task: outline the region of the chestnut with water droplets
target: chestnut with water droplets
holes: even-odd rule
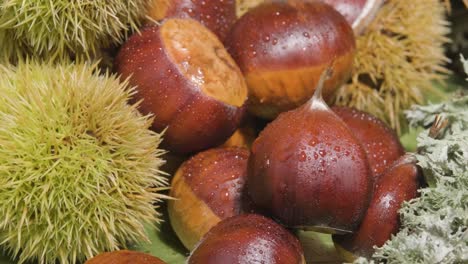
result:
[[[276,223],[272,220],[262,216],[253,214],[246,214],[232,217],[224,220],[210,230],[203,238],[193,251],[187,261],[188,264],[229,264],[233,263],[246,264],[250,263],[281,264],[305,264],[302,247],[298,239],[281,226]]]
[[[369,163],[374,179],[376,179],[383,173],[399,158],[405,153],[404,149],[400,142],[398,137],[394,131],[382,121],[371,114],[348,107],[338,107],[336,106],[331,108],[347,125],[362,144],[366,152]]]
[[[351,27],[343,16],[330,6],[318,1],[312,2],[294,1],[290,3],[278,2],[264,3],[254,8],[241,17],[235,24],[225,40],[226,47],[241,69],[246,79],[249,90],[249,109],[253,114],[265,118],[274,118],[281,112],[293,109],[305,103],[313,94],[321,72],[334,60],[334,74],[325,84],[323,93],[325,98],[330,97],[337,88],[347,80],[350,75],[356,48],[354,34]]]
[[[254,204],[265,210],[282,223],[290,227],[321,230],[332,233],[341,232],[351,232],[357,228],[367,208],[373,188],[373,184],[366,155],[362,145],[343,121],[330,110],[321,97],[321,91],[326,75],[322,75],[316,93],[310,101],[299,108],[282,114],[265,128],[254,142],[249,160],[249,166],[247,182],[247,190]]]
[[[245,201],[241,195],[243,191],[245,180],[247,173],[247,162],[249,154],[248,150],[244,148],[217,148],[198,153],[187,161],[183,163],[174,176],[171,187],[170,196],[175,198],[175,200],[169,200],[168,207],[169,216],[172,227],[186,248],[191,250],[194,246],[209,229],[223,219],[239,214],[244,210],[243,206]]]
[[[84,264],[166,264],[158,258],[145,253],[135,251],[123,250],[108,252],[100,254],[91,259],[87,260]]]
[[[165,130],[163,145],[165,149],[177,153],[191,153],[219,145],[229,138],[239,125],[245,110],[244,104],[247,99],[247,90],[244,78],[238,67],[215,35],[195,20],[187,19],[165,19],[161,25],[148,27],[133,35],[129,39],[121,48],[115,60],[115,70],[124,78],[129,78],[130,85],[137,86],[134,100],[143,100],[139,106],[139,110],[145,114],[154,113],[153,129],[159,132]]]
[[[213,0],[209,1],[205,0],[150,0],[148,14],[152,19],[159,20],[170,17],[186,18],[190,18],[198,21],[212,31],[222,40],[236,20],[237,19],[236,12],[236,0]]]
[[[364,218],[358,230],[353,234],[339,236],[339,235],[332,236],[336,247],[345,259],[351,262],[358,257],[370,257],[374,252],[373,246],[381,247],[394,234],[398,232],[400,224],[398,212],[403,202],[408,201],[416,197],[418,193],[417,191],[422,181],[422,176],[420,168],[416,164],[416,159],[411,153],[398,159],[390,169],[378,180],[374,194]]]

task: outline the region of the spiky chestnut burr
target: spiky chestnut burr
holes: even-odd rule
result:
[[[189,18],[195,19],[212,31],[213,31],[222,41],[236,20],[236,0],[217,0],[213,1],[199,0],[150,0],[150,6],[148,14],[152,19],[159,20],[170,17]]]
[[[159,221],[159,215],[153,204],[165,196],[157,192],[166,184],[166,179],[159,174],[158,169],[164,161],[158,157],[163,153],[158,147],[162,137],[148,129],[152,122],[150,116],[143,116],[136,110],[137,106],[126,103],[136,90],[128,88],[127,82],[121,83],[116,76],[99,75],[95,65],[57,65],[33,63],[21,63],[16,67],[0,67],[0,147],[0,245],[21,263],[32,261],[43,263],[78,263],[101,252],[116,250],[132,241],[140,241],[147,238],[142,224]]]
[[[164,147],[173,152],[180,153],[192,153],[213,147],[221,144],[230,137],[239,125],[244,114],[247,97],[247,89],[244,78],[240,70],[217,37],[197,21],[190,19],[170,18],[165,20],[159,25],[145,28],[139,33],[132,35],[119,51],[115,61],[115,70],[125,78],[130,77],[130,84],[137,86],[136,100],[143,100],[138,109],[144,113],[153,113],[156,117],[152,128],[159,132],[165,130]]]
[[[371,114],[348,107],[338,107],[336,106],[331,108],[346,124],[352,131],[356,137],[361,143],[366,153],[371,171],[375,180],[382,174],[399,158],[404,155],[405,151],[398,138],[395,132],[381,120]]]
[[[226,47],[244,74],[249,90],[249,110],[254,114],[260,117],[272,119],[282,112],[293,109],[304,103],[312,96],[321,72],[334,60],[335,70],[332,77],[326,82],[323,93],[325,98],[329,98],[334,91],[347,80],[350,74],[355,51],[355,41],[352,29],[343,16],[330,6],[321,2],[293,1],[287,3],[274,1],[262,4],[249,11],[236,22],[225,41]]]
[[[93,258],[85,262],[85,264],[166,264],[161,260],[153,256],[141,252],[125,250],[120,250],[118,251],[108,252],[100,254]]]
[[[334,234],[333,239],[338,252],[348,261],[353,262],[356,257],[371,257],[374,251],[374,246],[380,247],[395,234],[398,232],[400,226],[399,215],[399,210],[404,202],[417,197],[418,193],[417,191],[421,184],[422,180],[422,174],[421,170],[416,164],[416,158],[411,154],[407,154],[396,161],[390,169],[377,181],[375,191],[366,213],[356,233],[339,236]]]
[[[222,221],[208,232],[192,252],[187,261],[188,264],[209,264],[232,263],[257,263],[280,264],[305,264],[302,247],[298,239],[287,230],[272,220],[259,215],[251,214],[246,214],[228,218]]]
[[[362,145],[343,121],[326,105],[321,96],[322,87],[326,77],[324,72],[321,77],[315,93],[311,100],[297,109],[283,113],[263,130],[253,144],[249,161],[247,184],[248,193],[254,204],[265,210],[285,225],[296,228],[315,229],[332,233],[351,232],[357,228],[367,208],[372,192],[373,184],[366,155]]]
[[[78,56],[91,57],[99,53],[99,49],[122,43],[128,33],[138,28],[145,14],[147,2],[146,0],[118,0],[96,1],[58,0],[53,1],[45,0],[24,1],[20,0],[1,0],[0,5],[0,59],[14,62],[25,57],[31,57],[49,60],[56,60]]]
[[[174,176],[171,186],[170,196],[176,198],[168,202],[168,210],[171,224],[178,237],[187,249],[192,250],[204,234],[223,219],[240,214],[243,210],[243,198],[241,195],[244,189],[244,185],[247,174],[247,162],[249,154],[248,150],[244,148],[217,148],[204,151],[199,153],[183,163]]]

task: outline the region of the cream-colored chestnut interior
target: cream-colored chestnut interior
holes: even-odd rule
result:
[[[180,71],[189,80],[202,90],[205,94],[222,102],[235,106],[242,106],[247,98],[247,89],[245,81],[239,68],[229,54],[228,54],[220,40],[210,31],[194,20],[184,19],[169,19],[163,25],[161,29],[161,34],[168,56],[177,64]]]

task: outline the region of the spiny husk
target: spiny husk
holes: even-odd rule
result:
[[[8,252],[21,263],[28,261],[43,263],[78,263],[101,252],[115,250],[126,246],[128,242],[146,240],[143,224],[158,222],[160,216],[153,204],[166,196],[157,192],[167,185],[166,179],[160,175],[159,168],[164,161],[159,157],[164,152],[158,148],[162,136],[149,130],[152,121],[150,117],[139,114],[136,105],[128,105],[128,100],[136,91],[128,88],[127,82],[121,83],[115,76],[99,75],[96,65],[56,65],[25,62],[14,66],[0,66],[0,248]]]
[[[371,113],[384,120],[398,131],[401,131],[403,122],[403,111],[416,103],[421,104],[424,98],[423,93],[434,92],[433,81],[442,81],[448,72],[444,65],[449,60],[445,57],[443,45],[450,40],[446,37],[449,32],[444,3],[439,0],[414,0],[410,2],[403,0],[389,0],[380,10],[375,19],[361,36],[357,37],[357,51],[351,82],[337,90],[334,100],[334,104],[352,106]]]
[[[49,60],[58,60],[69,57],[82,56],[86,58],[92,57],[99,53],[99,48],[106,48],[121,43],[129,32],[138,28],[145,13],[147,6],[147,0],[109,0],[105,1],[89,0],[0,0],[0,59],[14,62],[27,56]]]

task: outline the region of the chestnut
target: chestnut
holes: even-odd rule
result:
[[[224,142],[222,146],[227,147],[243,147],[249,149],[250,149],[251,146],[257,135],[256,126],[257,128],[258,124],[256,124],[256,120],[255,120],[250,116],[246,116],[243,123],[226,142]]]
[[[302,247],[298,239],[282,227],[272,220],[262,216],[253,214],[246,214],[229,218],[222,221],[208,232],[192,252],[187,261],[188,264],[209,264],[232,263],[257,263],[280,264],[305,264]]]
[[[122,250],[117,251],[102,253],[98,255],[93,258],[86,261],[85,264],[166,264],[158,258],[148,254],[136,251]]]
[[[234,0],[211,1],[201,0],[150,0],[148,15],[151,19],[159,20],[170,17],[185,18],[190,18],[198,21],[216,34],[221,40],[225,38],[226,34],[237,19],[236,12],[236,1]]]
[[[291,3],[279,2],[270,2],[264,3],[252,9],[240,18],[233,27],[225,41],[226,47],[244,74],[249,90],[249,110],[255,115],[265,118],[275,118],[279,113],[298,107],[307,101],[313,94],[321,72],[333,63],[334,67],[333,76],[326,82],[323,93],[325,98],[330,97],[337,88],[347,80],[351,72],[356,47],[354,33],[344,17],[329,5],[319,2],[292,1]]]
[[[322,75],[315,95],[309,102],[294,110],[280,114],[278,118],[268,124],[255,141],[252,147],[248,165],[247,190],[255,205],[265,210],[279,221],[287,226],[296,228],[311,229],[332,233],[351,232],[357,228],[367,208],[372,192],[373,184],[366,155],[362,145],[345,123],[325,104],[321,97],[321,92],[326,75]]]
[[[244,185],[247,172],[247,162],[249,154],[248,150],[244,148],[215,148],[197,154],[182,164],[176,173],[172,181],[170,195],[175,200],[169,200],[168,205],[169,216],[172,227],[185,247],[191,250],[194,246],[209,229],[215,225],[221,220],[241,213],[243,208],[243,201],[241,195]]]
[[[349,107],[340,107],[336,106],[331,108],[347,125],[362,144],[366,152],[369,163],[374,179],[376,179],[384,172],[399,158],[406,153],[395,132],[381,120],[371,114]]]
[[[384,3],[385,0],[320,0],[334,7],[337,11],[341,13],[352,26],[354,31],[358,34],[364,30],[367,26],[375,17],[380,8]]]
[[[245,81],[240,70],[215,35],[195,20],[187,19],[166,19],[158,26],[150,26],[131,36],[121,48],[115,60],[115,70],[124,78],[128,78],[131,85],[136,86],[137,92],[134,99],[138,101],[143,100],[139,106],[139,110],[145,114],[154,113],[153,129],[159,132],[165,130],[163,147],[175,153],[191,153],[222,144],[235,130],[239,125],[245,111],[244,104],[247,99],[247,90]]]
[[[403,202],[417,197],[417,191],[422,181],[422,175],[420,170],[416,163],[415,157],[409,154],[397,160],[394,164],[377,182],[375,192],[365,216],[358,229],[354,234],[338,235],[333,236],[336,248],[346,260],[352,262],[354,258],[361,256],[370,258],[374,251],[373,246],[381,247],[394,234],[399,231],[399,210]]]

